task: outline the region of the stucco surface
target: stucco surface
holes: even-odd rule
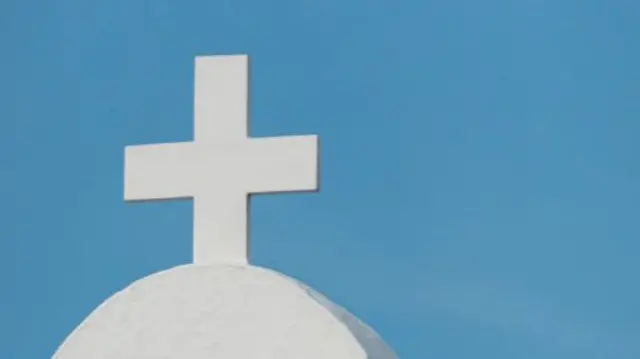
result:
[[[135,282],[100,305],[65,341],[54,355],[54,359],[230,359],[268,358],[279,359],[396,359],[396,355],[374,332],[355,317],[320,294],[296,280],[270,270],[252,266],[224,265],[197,265],[189,264],[154,274]]]

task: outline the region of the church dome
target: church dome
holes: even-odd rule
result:
[[[398,359],[393,352],[376,333],[353,315],[302,283],[274,271],[254,266],[216,265],[196,265],[190,264],[157,273],[135,282],[100,305],[65,341],[54,355],[53,359],[230,359],[238,358],[313,359]]]

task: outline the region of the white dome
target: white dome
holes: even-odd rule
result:
[[[69,336],[54,355],[53,359],[254,359],[262,358],[285,359],[398,359],[377,334],[351,314],[300,282],[270,270],[252,266],[212,265],[184,265],[143,278],[116,294],[101,305]]]

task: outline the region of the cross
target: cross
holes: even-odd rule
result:
[[[266,138],[248,138],[249,65],[248,57],[243,55],[195,57],[194,138],[192,142],[128,146],[125,150],[125,201],[134,201],[193,198],[193,261],[197,264],[247,264],[249,255],[249,226],[248,203],[250,194],[313,191],[318,190],[318,141],[316,135]]]

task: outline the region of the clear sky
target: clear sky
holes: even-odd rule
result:
[[[307,282],[373,325],[404,359],[443,358],[600,358],[637,359],[640,355],[640,141],[640,5],[639,1],[375,0],[110,0],[0,1],[0,258],[0,359],[48,358],[74,327],[108,296],[138,278],[191,260],[191,205],[187,202],[126,205],[123,201],[123,151],[124,145],[191,140],[194,55],[250,53],[253,65],[252,136],[317,133],[321,136],[322,186],[321,193],[259,197],[253,199],[253,263],[276,269]]]

